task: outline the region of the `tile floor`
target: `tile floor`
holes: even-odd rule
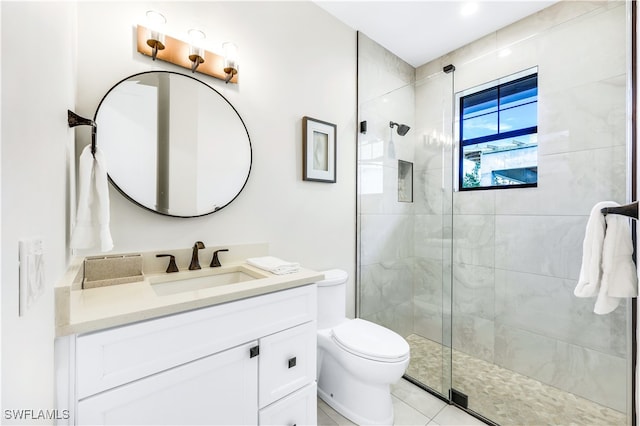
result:
[[[461,410],[439,399],[402,378],[398,383],[392,386],[392,395],[394,406],[394,425],[427,426],[465,426],[486,425],[484,423]],[[317,422],[318,426],[353,425],[355,424],[343,417],[318,397],[318,415]]]
[[[623,426],[630,424],[625,414],[545,384],[533,379],[454,350],[452,358],[453,364],[453,386],[469,396],[469,408],[504,426],[548,426],[552,425],[577,426]],[[444,393],[444,376],[450,374],[443,359],[443,351],[448,349],[437,343],[423,337],[412,334],[406,338],[411,347],[411,362],[406,374],[435,390]]]

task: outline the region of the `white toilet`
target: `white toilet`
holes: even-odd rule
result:
[[[343,416],[360,425],[392,425],[394,417],[390,386],[401,378],[409,364],[410,350],[408,343],[398,334],[386,328],[362,319],[347,319],[345,315],[346,285],[348,274],[344,271],[335,269],[324,272],[326,278],[318,283],[318,396]]]

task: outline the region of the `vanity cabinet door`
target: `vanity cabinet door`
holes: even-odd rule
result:
[[[184,425],[191,424],[212,425],[257,424],[257,406],[258,392],[256,380],[258,372],[258,357],[250,357],[250,349],[258,343],[252,342],[174,368],[84,399],[79,401],[76,420],[77,425],[130,425],[134,424],[157,425]]]
[[[316,380],[316,368],[317,324],[315,320],[265,337],[260,339],[259,376],[259,404],[261,408],[266,406]]]

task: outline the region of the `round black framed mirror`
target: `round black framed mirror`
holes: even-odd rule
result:
[[[197,79],[183,74],[167,71],[151,71],[132,75],[120,81],[109,90],[100,102],[94,118],[97,128],[95,144],[106,156],[109,180],[127,198],[141,207],[163,215],[178,217],[199,217],[218,211],[232,202],[240,193],[248,180],[252,163],[252,148],[248,131],[238,112],[228,100],[212,87]]]

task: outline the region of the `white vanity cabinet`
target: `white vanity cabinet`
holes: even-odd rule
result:
[[[87,425],[136,425],[240,424],[299,425],[316,423],[316,286],[312,284],[90,333],[58,338],[57,347],[58,406],[71,412],[68,424]]]

